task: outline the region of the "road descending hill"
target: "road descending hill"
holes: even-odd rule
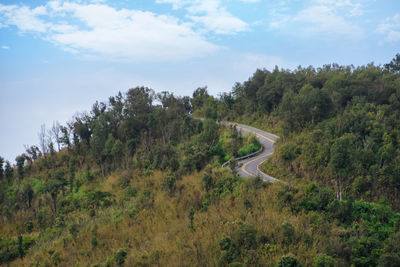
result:
[[[236,125],[237,129],[242,133],[252,133],[256,135],[260,142],[264,147],[263,151],[261,153],[249,158],[241,160],[238,163],[237,171],[240,175],[244,177],[259,176],[265,180],[271,182],[280,181],[266,174],[259,170],[259,165],[267,159],[272,156],[274,148],[274,144],[279,138],[279,137],[270,133],[261,130],[256,128],[241,124],[233,123],[229,123],[232,125]]]

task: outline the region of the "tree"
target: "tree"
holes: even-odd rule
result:
[[[300,267],[302,266],[298,260],[292,255],[289,254],[282,257],[281,258],[277,264],[277,267]]]
[[[335,266],[335,262],[333,258],[330,256],[323,254],[318,254],[314,259],[313,263],[313,267],[333,267]]]
[[[48,152],[47,141],[46,127],[45,124],[42,124],[41,127],[41,129],[38,135],[39,139],[39,145],[43,155],[45,156]]]
[[[104,156],[106,162],[109,162],[108,166],[109,164],[110,166],[110,162],[112,162],[112,157],[113,159],[112,153],[112,149],[114,145],[115,141],[115,138],[111,135],[113,134],[108,134],[108,137],[106,141],[105,142],[103,152],[102,152]]]
[[[68,147],[68,152],[71,148],[70,132],[68,127],[64,126],[61,125],[60,128],[61,135],[60,138],[60,143]]]
[[[24,177],[24,165],[26,158],[24,154],[23,154],[19,156],[18,155],[16,159],[18,175],[19,180],[22,180]]]
[[[389,71],[396,72],[394,73],[399,73],[400,71],[400,54],[398,53],[392,60],[391,62],[384,65],[385,69]]]
[[[206,144],[210,147],[211,147],[217,144],[218,140],[219,140],[218,125],[214,120],[210,119],[206,119],[204,122],[204,129],[201,135],[201,141],[205,144]]]
[[[118,139],[116,139],[111,150],[111,154],[113,157],[113,159],[117,166],[121,166],[122,157],[123,157],[124,146],[122,142]]]
[[[383,253],[380,257],[379,261],[378,266],[383,267],[391,267],[400,266],[400,231],[399,231],[392,235],[389,239],[388,239],[384,249],[383,248]]]
[[[34,191],[32,185],[30,183],[26,183],[28,184],[25,184],[22,192],[23,200],[28,203],[27,204],[28,208],[31,208],[31,204],[34,197]]]
[[[0,157],[0,180],[3,180],[4,176],[3,163],[4,165],[4,158]]]
[[[13,177],[13,173],[14,171],[9,161],[6,161],[5,166],[4,174],[6,179],[7,179],[8,182],[11,181],[12,177]]]
[[[63,195],[65,195],[65,187],[68,183],[66,179],[65,178],[65,170],[63,169],[58,169],[55,173],[54,175],[55,181],[60,189],[62,190]]]
[[[46,182],[45,187],[45,191],[49,193],[52,199],[53,203],[53,208],[52,206],[53,213],[56,213],[57,211],[57,199],[60,188],[60,184],[55,180],[54,179],[50,179]]]
[[[354,136],[351,134],[346,134],[341,137],[335,141],[331,148],[331,152],[330,165],[332,173],[336,177],[337,191],[337,199],[342,201],[342,180],[350,173],[351,169],[351,157],[350,153],[352,150],[352,145],[354,141]]]
[[[203,108],[203,107],[206,103],[206,102],[209,97],[208,91],[207,90],[207,86],[203,87],[200,87],[196,89],[193,93],[193,98],[192,96],[191,102],[193,109],[193,110],[197,110]]]
[[[40,150],[37,146],[33,145],[31,146],[25,146],[26,151],[28,160],[30,161],[34,161],[40,157],[42,155]]]
[[[105,144],[107,139],[107,135],[105,129],[102,124],[100,117],[99,119],[94,122],[92,132],[93,130],[93,135],[91,139],[90,138],[90,143],[92,155],[96,162],[100,168],[103,176],[105,175],[104,162],[106,157],[105,156],[104,152]]]
[[[59,151],[60,151],[61,137],[61,127],[58,121],[54,122],[53,121],[53,125],[50,131],[53,137],[57,144],[58,150]]]

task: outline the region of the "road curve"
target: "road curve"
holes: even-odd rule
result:
[[[241,124],[235,123],[227,123],[231,125],[236,125],[237,129],[242,133],[251,133],[255,134],[259,141],[264,146],[264,150],[259,154],[253,157],[239,161],[238,166],[236,170],[240,176],[245,177],[260,176],[263,180],[271,182],[275,182],[280,181],[260,171],[259,166],[261,164],[267,159],[272,156],[274,148],[274,144],[279,138],[279,137],[270,133],[261,130],[256,128]]]

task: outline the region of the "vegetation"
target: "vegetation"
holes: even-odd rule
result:
[[[15,266],[229,266],[398,266],[400,262],[400,198],[400,81],[399,70],[400,54],[393,61],[381,67],[372,64],[360,67],[329,65],[319,69],[299,67],[295,70],[258,70],[247,82],[235,84],[232,91],[215,98],[209,95],[206,88],[198,88],[191,97],[177,97],[167,92],[156,93],[149,88],[138,87],[112,97],[105,103],[95,103],[90,112],[76,115],[65,126],[55,122],[50,131],[43,125],[39,134],[39,145],[27,146],[25,153],[17,157],[14,165],[0,157],[0,263]],[[240,134],[236,128],[217,123],[222,119],[242,122],[273,131],[282,137],[277,143],[273,157],[261,167],[264,171],[288,183],[267,184],[258,177],[244,179],[220,166],[223,162],[258,150],[260,145],[255,136]]]

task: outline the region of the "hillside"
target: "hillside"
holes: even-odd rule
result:
[[[1,159],[0,185],[0,263],[12,266],[348,266],[400,266],[400,81],[399,70],[400,54],[393,61],[382,67],[371,64],[361,67],[329,65],[316,69],[311,67],[292,70],[257,70],[249,80],[235,85],[230,93],[226,93],[217,98],[209,95],[206,88],[198,88],[191,97],[176,97],[170,92],[156,93],[149,88],[137,87],[111,97],[105,102],[96,102],[89,112],[75,115],[67,125],[54,124],[49,132],[43,126],[38,146],[28,146],[25,153],[17,157],[15,167]],[[262,165],[262,171],[287,183],[267,183],[256,177],[245,179],[220,166],[224,161],[258,150],[261,145],[253,135],[241,135],[236,128],[218,124],[217,120],[235,121],[270,131],[280,136],[272,158]]]

